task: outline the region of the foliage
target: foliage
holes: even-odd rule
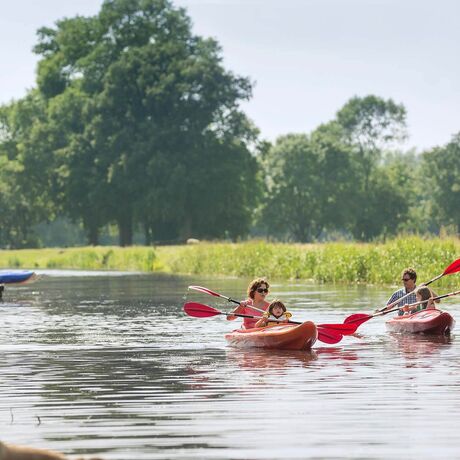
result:
[[[215,40],[194,35],[186,9],[175,8],[169,0],[105,0],[98,15],[66,18],[39,30],[35,51],[39,56],[36,85],[23,99],[0,107],[0,247],[28,247],[41,245],[34,230],[64,217],[76,229],[83,228],[89,245],[99,245],[104,229],[117,229],[121,246],[131,245],[143,233],[146,244],[180,242],[189,238],[242,240],[249,234],[286,241],[309,242],[345,238],[361,241],[382,241],[401,232],[426,234],[460,229],[460,133],[449,143],[425,153],[421,160],[416,153],[395,150],[406,137],[406,108],[401,104],[373,95],[351,97],[331,120],[308,133],[284,134],[273,145],[260,139],[257,129],[241,110],[241,103],[251,98],[253,82],[224,68],[221,48]],[[71,235],[58,241],[72,245]]]
[[[446,225],[453,224],[456,228],[458,234],[460,230],[460,132],[452,137],[452,140],[446,146],[434,149],[424,154],[423,159],[423,176],[427,178],[424,182],[425,187],[429,189],[433,202],[433,212],[434,218]]]
[[[457,238],[427,239],[408,235],[376,244],[339,242],[315,244],[276,244],[257,241],[242,243],[202,243],[195,245],[148,247],[119,248],[115,247],[88,247],[82,248],[0,251],[0,267],[98,269],[105,269],[150,271],[164,271],[180,274],[236,276],[251,278],[264,275],[273,281],[277,279],[299,279],[330,283],[367,283],[400,285],[400,272],[409,265],[416,269],[419,282],[427,281],[442,273],[449,264],[458,258],[460,251],[460,242]],[[457,286],[459,274],[452,274],[436,282],[436,286]]]
[[[190,21],[184,10],[175,8],[166,0],[105,1],[99,14],[90,18],[77,17],[58,21],[56,29],[44,28],[39,31],[39,42],[34,50],[43,57],[39,63],[37,81],[41,94],[48,100],[50,124],[56,122],[64,138],[63,145],[51,145],[58,157],[60,203],[65,213],[75,220],[81,219],[91,244],[98,244],[99,229],[108,222],[118,223],[121,245],[131,245],[135,223],[143,224],[147,240],[228,235],[235,238],[248,232],[255,195],[244,185],[254,180],[257,168],[249,149],[257,133],[238,108],[238,102],[251,96],[251,85],[248,79],[236,76],[222,68],[220,48],[216,41],[192,35]],[[212,176],[205,167],[214,164],[218,167]],[[212,197],[210,209],[198,204],[208,201]],[[244,168],[243,174],[235,167],[237,163]],[[229,207],[229,202],[240,203],[238,207]],[[220,179],[221,171],[225,171],[225,180]]]
[[[274,146],[267,154],[265,160],[268,194],[263,213],[263,219],[269,228],[269,232],[281,235],[286,234],[297,241],[306,242],[318,237],[322,231],[337,228],[346,221],[347,205],[343,203],[348,201],[351,185],[349,155],[345,146],[338,144],[323,134],[317,134],[312,140],[304,135],[289,135],[279,138]]]

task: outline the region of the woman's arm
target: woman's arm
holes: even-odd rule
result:
[[[239,306],[234,309],[232,313],[239,314],[244,314],[244,311],[247,305],[247,301],[242,301]],[[237,317],[232,315],[228,315],[227,318],[227,320],[231,321],[237,319]]]

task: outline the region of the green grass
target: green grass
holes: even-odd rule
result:
[[[332,243],[305,245],[295,244],[279,244],[256,241],[241,243],[203,243],[188,246],[138,247],[123,248],[117,247],[86,247],[82,248],[0,251],[0,268],[39,268],[128,270],[149,272],[160,271],[180,274],[213,275],[244,277],[266,276],[270,279],[299,279],[330,283],[399,284],[400,274],[403,268],[410,266],[417,270],[419,281],[426,281],[443,272],[446,267],[460,256],[460,242],[457,238],[425,239],[418,237],[400,237],[385,243],[373,244],[345,243]],[[460,274],[443,277],[436,285],[460,286]]]
[[[51,269],[116,270],[139,271],[160,271],[163,267],[157,258],[155,248],[147,247],[135,247],[125,248],[104,246],[106,247],[58,248],[14,250],[0,250],[0,267],[6,268]]]

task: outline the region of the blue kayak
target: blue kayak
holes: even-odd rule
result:
[[[27,281],[34,277],[35,273],[33,271],[21,270],[0,270],[0,284],[7,284],[22,283]]]

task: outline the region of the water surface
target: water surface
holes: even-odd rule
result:
[[[46,272],[37,283],[6,289],[0,311],[2,326],[0,333],[0,440],[63,451],[69,455],[98,454],[107,459],[402,459],[460,458],[456,421],[460,411],[460,350],[454,335],[450,339],[393,335],[385,332],[384,318],[375,318],[362,325],[357,336],[345,337],[337,346],[317,343],[312,352],[243,351],[227,347],[223,335],[239,324],[220,317],[198,319],[185,316],[182,311],[184,301],[199,301],[225,310],[226,302],[187,290],[188,284],[200,284],[234,298],[242,298],[248,281],[135,274],[64,272]],[[272,285],[271,298],[279,297],[287,303],[296,320],[309,319],[319,322],[341,322],[349,313],[368,312],[384,303],[392,289],[380,287],[343,287],[287,282]],[[458,318],[460,307],[456,302],[445,302],[444,307]]]

